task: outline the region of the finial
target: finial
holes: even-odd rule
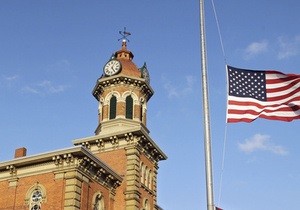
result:
[[[123,39],[122,42],[122,49],[126,49],[127,43],[126,44],[126,39]]]
[[[122,47],[124,43],[125,41],[125,45],[127,40],[129,43],[129,39],[126,37],[131,35],[131,33],[130,32],[126,31],[126,27],[125,26],[123,31],[119,31],[119,35],[120,33],[122,37],[119,39],[118,40],[119,42],[122,38],[123,39],[122,42]]]

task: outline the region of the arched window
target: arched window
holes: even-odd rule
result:
[[[42,194],[41,190],[37,189],[33,191],[31,196],[30,203],[30,210],[40,210],[41,208],[42,198]]]
[[[133,119],[133,99],[130,95],[126,97],[126,118],[129,119]]]
[[[150,169],[149,171],[147,181],[148,181],[147,185],[149,189],[153,188],[151,186],[152,177],[152,173]]]
[[[46,190],[43,185],[42,185],[37,182],[31,187],[30,187],[26,194],[25,199],[25,205],[29,205],[29,210],[41,210],[42,208],[42,203],[45,203],[46,201]]]
[[[101,193],[99,192],[95,194],[93,200],[93,208],[91,209],[96,210],[105,210],[104,205],[104,199]]]
[[[143,210],[150,210],[150,204],[148,199],[145,199],[143,203]]]
[[[143,161],[140,166],[140,182],[143,183],[143,170],[144,166]]]
[[[146,166],[144,170],[144,182],[143,182],[146,186],[147,182],[147,179],[148,175],[147,177],[148,171],[148,167]]]
[[[112,96],[110,100],[110,112],[109,119],[114,119],[116,118],[116,114],[117,100],[116,96]]]

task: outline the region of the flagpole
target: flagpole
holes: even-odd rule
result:
[[[200,25],[201,47],[201,58],[202,76],[203,108],[204,130],[204,134],[205,160],[206,182],[207,205],[207,210],[214,210],[213,187],[212,163],[211,150],[210,124],[209,111],[208,91],[207,72],[206,56],[205,25],[204,4],[204,0],[199,0],[200,2]]]

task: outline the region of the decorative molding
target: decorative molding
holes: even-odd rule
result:
[[[104,143],[103,139],[97,139],[96,142],[97,146],[99,151],[104,151],[105,149],[105,141]]]
[[[55,165],[58,166],[63,164],[63,161],[61,156],[59,155],[55,155],[57,156],[53,156],[52,159],[53,160]]]
[[[17,170],[15,166],[13,165],[10,165],[6,166],[6,169],[9,170],[10,175],[15,176],[17,174]]]
[[[111,77],[105,78],[107,77],[98,79],[93,91],[93,96],[99,101],[100,98],[104,91],[107,87],[117,86],[121,85],[122,86],[126,85],[140,89],[141,91],[145,96],[146,100],[149,100],[154,93],[153,89],[146,83],[144,79],[122,75],[116,75]]]
[[[110,90],[110,91],[106,96],[103,102],[103,105],[109,105],[111,97],[114,96],[117,98],[117,101],[120,100],[121,96],[119,92],[114,90]]]
[[[131,133],[125,133],[125,135],[124,133],[125,139],[128,143],[128,145],[134,144],[134,141],[135,139],[132,133],[130,132]]]
[[[97,135],[90,137],[72,141],[76,145],[82,145],[83,142],[89,142],[90,150],[95,153],[104,151],[108,151],[118,149],[125,148],[130,145],[134,145],[142,151],[147,158],[155,164],[162,160],[166,160],[167,157],[162,151],[155,143],[146,132],[143,131],[143,126],[137,129],[128,129],[126,130],[104,135]]]
[[[74,158],[72,154],[68,153],[69,154],[64,154],[63,157],[64,158],[66,163],[69,164],[73,163],[74,162]]]
[[[115,193],[117,186],[118,188],[121,184],[121,180],[116,179],[116,177],[111,174],[106,170],[100,166],[95,163],[94,161],[87,157],[85,157],[79,160],[79,170],[80,170],[85,174],[86,174],[94,180],[110,190]]]
[[[95,175],[99,169],[103,169],[103,173],[100,178],[102,184],[108,175],[110,175],[107,185],[109,188],[115,190],[117,185],[118,187],[123,179],[120,175],[91,153],[91,151],[81,146],[73,146],[75,147],[50,152],[32,156],[27,156],[21,159],[17,159],[0,163],[0,181],[5,180],[11,180],[15,182],[14,176],[17,179],[34,175],[48,173],[54,173],[56,179],[60,179],[69,178],[62,173],[67,173],[73,170],[80,172],[82,174],[86,174],[89,179],[95,179]],[[9,186],[15,185],[13,183]]]
[[[136,105],[140,105],[139,102],[139,97],[136,95],[137,94],[132,91],[134,90],[130,90],[126,91],[122,93],[122,97],[120,98],[120,102],[124,102],[126,101],[126,97],[129,96],[131,96],[133,100],[134,103],[132,104]]]
[[[88,149],[90,149],[90,145],[89,142],[83,142],[82,145],[83,146]]]
[[[119,140],[117,136],[111,136],[110,139],[110,141],[114,149],[118,149],[119,145]]]

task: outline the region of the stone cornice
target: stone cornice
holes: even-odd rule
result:
[[[90,177],[97,182],[102,184],[105,188],[106,187],[114,192],[115,192],[116,188],[120,186],[122,181],[122,178],[120,177],[116,178],[116,176],[115,176],[104,168],[102,167],[98,167],[100,166],[93,161],[96,161],[87,157],[85,157],[81,159],[80,158],[78,168],[82,173],[87,175],[87,177]]]
[[[92,145],[97,145],[99,151],[104,150],[108,147],[108,149],[114,150],[115,149],[124,147],[124,148],[130,145],[134,144],[139,147],[142,152],[150,159],[155,161],[166,160],[167,157],[154,141],[151,138],[147,132],[139,129],[129,129],[125,131],[115,132],[110,134],[102,135],[101,134],[85,138],[74,140],[72,141],[74,145],[81,145],[91,149]],[[125,143],[120,141],[126,141]]]
[[[142,123],[139,121],[137,121],[129,119],[121,118],[116,118],[118,119],[113,119],[105,121],[99,124],[95,131],[96,136],[97,134],[102,136],[111,135],[112,129],[116,132],[114,133],[122,133],[127,132],[128,129],[130,133],[131,130],[143,130],[143,132],[147,132],[148,133],[150,132],[146,126]]]
[[[146,95],[146,100],[149,100],[152,96],[154,93],[153,89],[145,82],[145,79],[141,78],[131,77],[126,75],[122,75],[121,73],[121,75],[117,75],[109,77],[99,78],[92,92],[93,96],[99,101],[101,95],[106,87],[109,87],[113,85],[132,85],[132,86],[140,88],[142,93]]]
[[[21,177],[36,174],[40,174],[50,172],[54,172],[58,170],[66,170],[66,171],[77,168],[81,171],[86,174],[91,178],[103,184],[113,190],[120,185],[123,179],[120,175],[99,159],[92,154],[89,150],[82,146],[75,146],[70,148],[53,151],[30,156],[27,156],[3,162],[0,162],[0,181],[2,178],[6,179],[9,177]]]

